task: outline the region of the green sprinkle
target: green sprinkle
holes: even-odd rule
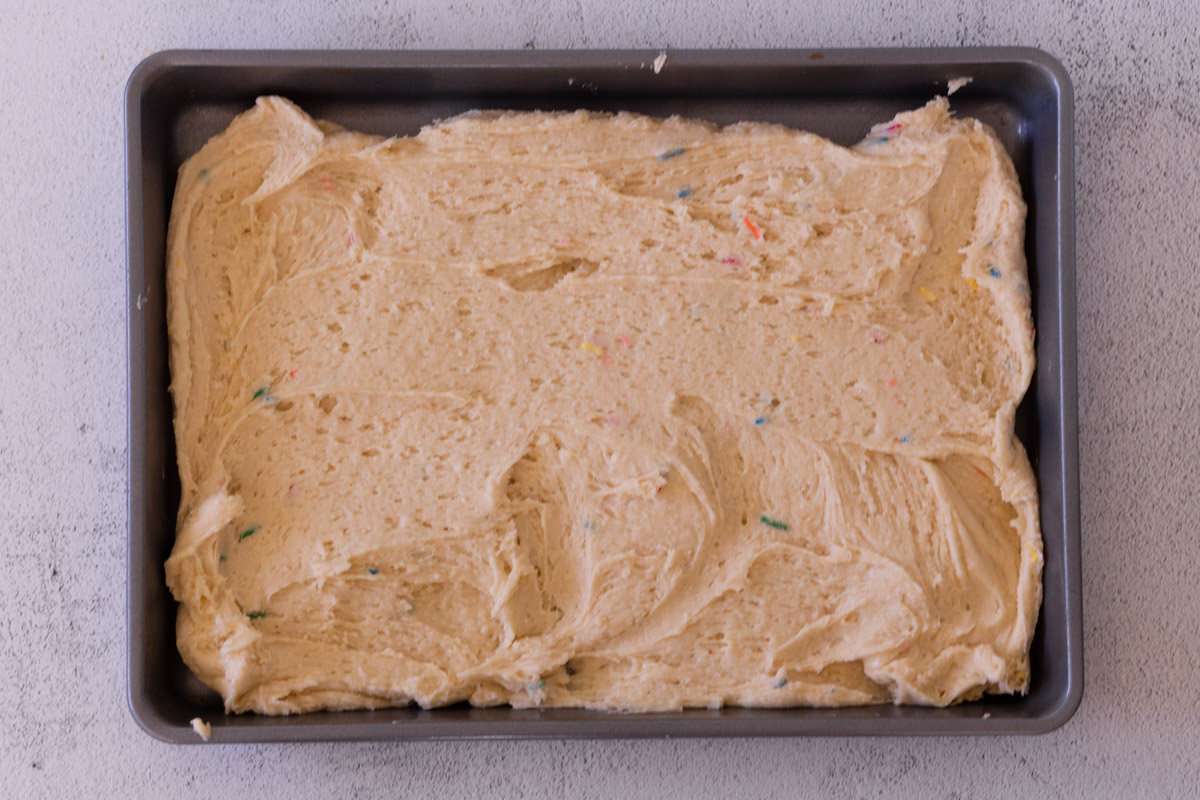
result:
[[[252,399],[258,399],[267,393],[270,389],[270,385],[263,385],[256,390],[252,396]]]
[[[210,181],[210,177],[209,173],[207,169],[201,169],[198,174],[198,178],[200,182],[206,184]]]
[[[219,558],[219,562],[221,563],[225,563],[227,559],[225,554],[221,554]]]
[[[245,530],[239,535],[238,540],[240,542],[253,535],[260,530],[260,526],[256,524],[251,526]]]
[[[772,683],[772,687],[777,689],[782,688],[788,684],[788,680],[782,677],[777,679]]]
[[[658,160],[663,161],[678,157],[686,152],[685,148],[676,148],[662,153],[657,156]]]
[[[780,530],[785,531],[789,530],[789,524],[769,518],[765,515],[760,515],[760,522],[770,527]]]
[[[531,692],[543,689],[546,687],[547,683],[544,679],[538,679],[527,684],[526,689]]]
[[[259,610],[255,611],[247,612],[246,616],[251,619],[261,619],[267,615],[267,610]]]
[[[377,568],[373,567],[368,567],[367,572],[371,575],[377,575],[379,571]]]

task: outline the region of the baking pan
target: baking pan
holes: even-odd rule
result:
[[[129,472],[128,699],[133,716],[148,733],[170,742],[199,742],[188,721],[197,716],[211,723],[213,742],[369,739],[526,738],[1037,733],[1058,728],[1075,712],[1083,692],[1076,405],[1072,88],[1062,65],[1041,51],[1020,48],[670,52],[661,74],[650,68],[657,51],[371,52],[173,51],[150,56],[132,72],[126,91],[129,315]],[[414,708],[272,717],[252,715],[225,716],[218,696],[197,682],[183,664],[174,644],[176,607],[165,585],[163,565],[173,543],[179,488],[171,417],[165,313],[164,250],[170,203],[179,164],[263,94],[286,95],[314,116],[373,134],[415,134],[422,125],[474,108],[630,110],[659,116],[679,114],[720,123],[761,119],[811,131],[848,146],[862,138],[872,124],[923,104],[959,76],[972,81],[952,98],[955,111],[990,123],[1012,156],[1029,208],[1026,244],[1037,329],[1037,374],[1018,416],[1018,430],[1038,474],[1045,545],[1044,600],[1031,650],[1032,690],[1024,697],[993,697],[944,709],[887,706],[829,709],[727,709],[634,714],[565,709],[527,710],[458,706],[428,711]]]

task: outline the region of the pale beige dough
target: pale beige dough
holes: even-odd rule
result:
[[[419,703],[652,709],[892,703],[947,704],[989,693],[1027,690],[1029,649],[1040,602],[1041,547],[1035,480],[1013,423],[1035,363],[1023,247],[1025,209],[1010,160],[985,125],[951,116],[944,98],[882,124],[852,150],[781,126],[745,123],[722,128],[688,120],[573,113],[467,114],[405,138],[378,139],[314,121],[285,99],[263,98],[182,166],[170,221],[168,267],[172,387],[182,492],[178,537],[165,574],[179,606],[178,645],[189,668],[223,696],[227,710],[278,713]]]

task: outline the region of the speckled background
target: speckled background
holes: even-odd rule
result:
[[[491,797],[906,796],[999,797],[1196,796],[1200,766],[1200,509],[1200,242],[1200,7],[1191,2],[987,0],[842,0],[685,3],[624,0],[488,0],[350,3],[213,0],[0,3],[0,662],[0,797],[154,794],[163,797],[487,796]],[[134,724],[125,704],[125,323],[122,90],[129,72],[144,55],[170,47],[389,48],[914,46],[1032,44],[1062,59],[1076,87],[1080,431],[1087,689],[1079,712],[1061,731],[1037,738],[474,743],[173,747],[153,741]]]

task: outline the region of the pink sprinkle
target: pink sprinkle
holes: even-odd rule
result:
[[[632,346],[631,342],[628,337],[623,334],[616,337],[618,342],[623,345],[626,349],[630,349]]]
[[[322,188],[331,193],[335,192],[337,188],[334,182],[326,178],[321,178],[319,182]]]
[[[611,416],[605,419],[605,424],[611,427],[619,426],[622,422],[617,417]]]
[[[294,483],[289,486],[287,493],[288,500],[295,500],[296,484]]]
[[[565,235],[560,237],[557,241],[557,246],[561,247],[565,247],[572,244],[572,240],[570,236]]]
[[[353,246],[356,242],[356,235],[351,231],[347,236],[347,242],[348,246]]]
[[[890,135],[895,133],[901,130],[902,125],[898,123],[894,123],[886,128],[885,132]]]
[[[884,344],[887,340],[885,335],[877,331],[872,330],[871,334],[872,340],[875,344],[880,345]]]
[[[731,256],[723,258],[721,263],[733,266],[736,269],[742,267],[742,261],[739,259]]]

